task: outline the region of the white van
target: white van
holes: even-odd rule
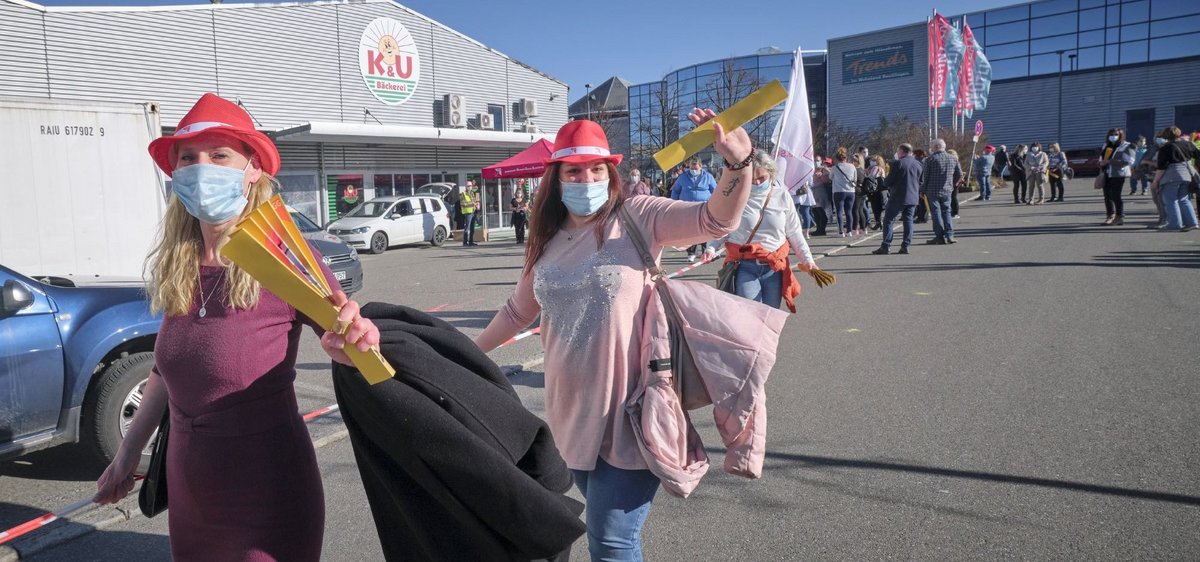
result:
[[[434,246],[441,246],[448,236],[450,228],[449,212],[440,198],[429,195],[379,197],[360,204],[344,216],[327,225],[326,231],[340,238],[353,247],[364,249],[375,254],[383,253],[389,246],[427,241]]]

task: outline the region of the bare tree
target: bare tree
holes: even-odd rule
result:
[[[677,140],[679,136],[679,115],[680,109],[678,88],[670,88],[667,81],[662,81],[651,97],[650,115],[644,119],[630,114],[630,127],[639,134],[640,142],[631,145],[631,165],[641,170],[646,177],[659,177],[658,165],[653,159],[654,154]]]
[[[736,59],[728,59],[722,62],[722,68],[720,72],[707,78],[700,88],[702,97],[698,101],[717,112],[722,112],[760,88],[763,84],[756,70],[739,67]],[[772,131],[764,131],[768,119],[763,115],[746,124],[744,128],[752,138],[761,140],[761,137],[770,135]]]

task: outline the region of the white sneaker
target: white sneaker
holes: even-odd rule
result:
[[[689,256],[688,254],[688,259],[689,263],[693,263],[696,261],[696,257],[694,254],[690,254]]]

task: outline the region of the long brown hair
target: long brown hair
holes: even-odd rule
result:
[[[561,182],[559,178],[562,162],[555,162],[547,167],[542,179],[531,209],[530,219],[529,242],[526,249],[526,261],[523,274],[529,274],[537,262],[543,255],[548,244],[567,220],[568,211],[562,200]],[[604,244],[606,226],[611,218],[619,211],[626,198],[616,166],[606,161],[609,175],[609,197],[607,203],[589,220],[594,221],[599,250]]]

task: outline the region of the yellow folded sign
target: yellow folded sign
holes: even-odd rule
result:
[[[221,249],[221,255],[231,260],[257,280],[268,290],[307,316],[326,330],[334,330],[340,310],[327,299],[333,295],[314,256],[278,196],[258,207],[231,232],[229,241]],[[348,343],[342,348],[369,383],[374,384],[392,378],[396,372],[376,350],[361,352],[353,345]]]
[[[719,123],[727,131],[741,126],[753,119],[764,114],[774,106],[787,99],[787,91],[777,79],[751,94],[717,115],[711,120],[697,127],[675,142],[656,153],[653,158],[664,172],[683,162],[686,158],[699,152],[715,141],[714,122]]]

